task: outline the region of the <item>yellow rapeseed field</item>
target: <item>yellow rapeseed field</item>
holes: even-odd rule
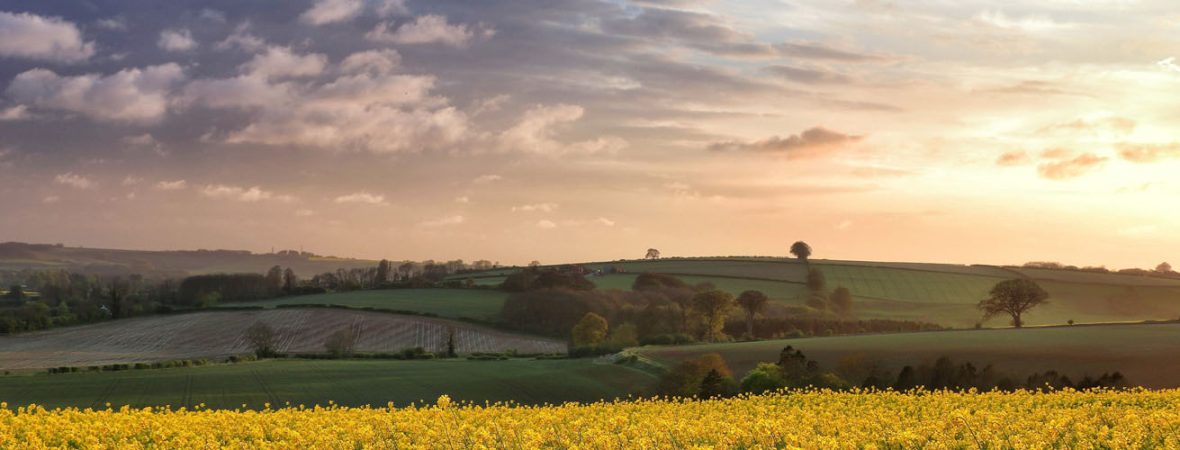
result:
[[[96,410],[24,408],[0,411],[0,448],[278,448],[301,449],[413,448],[471,449],[532,448],[633,449],[678,448],[969,449],[1095,449],[1099,448],[1130,449],[1180,448],[1180,390],[1154,390],[1036,393],[924,393],[807,391],[706,401],[644,400],[532,407],[508,405],[461,405],[441,396],[437,406],[400,408],[290,407],[263,410],[107,409]]]

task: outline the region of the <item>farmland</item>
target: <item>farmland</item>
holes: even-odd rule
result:
[[[1136,391],[977,393],[940,392],[923,394],[843,392],[801,392],[698,401],[649,400],[534,407],[507,405],[459,405],[449,397],[438,397],[437,406],[422,408],[287,408],[263,411],[140,409],[84,411],[74,410],[0,411],[0,447],[221,448],[645,448],[805,448],[890,449],[913,448],[952,449],[983,448],[1180,448],[1180,390],[1158,392]]]
[[[720,353],[737,373],[743,373],[761,362],[776,360],[781,349],[788,345],[799,349],[826,368],[833,369],[844,357],[861,356],[878,361],[895,371],[902,366],[928,363],[941,356],[949,356],[961,362],[971,362],[980,367],[993,363],[999,371],[1023,374],[1054,370],[1073,376],[1094,375],[1117,370],[1125,374],[1132,383],[1151,387],[1180,387],[1180,359],[1163,355],[1180,355],[1180,324],[1134,324],[987,330],[973,330],[827,337],[735,343],[646,347],[638,349],[639,354],[666,365],[711,352]]]
[[[266,323],[276,331],[276,350],[280,352],[301,353],[324,352],[324,340],[335,331],[352,328],[356,330],[356,352],[395,352],[414,347],[421,347],[430,352],[445,352],[449,334],[453,332],[457,351],[461,353],[517,351],[524,353],[558,353],[566,351],[565,342],[510,333],[465,323],[412,316],[333,309],[310,309],[284,308],[275,310],[213,311],[128,319],[0,338],[0,369],[18,369],[66,366],[84,366],[181,359],[223,357],[252,351],[245,336],[246,329],[256,322]]]
[[[402,407],[414,402],[432,401],[445,393],[453,398],[481,403],[485,401],[513,401],[525,404],[560,403],[568,401],[588,402],[625,396],[647,387],[655,380],[652,375],[619,365],[597,364],[589,360],[547,360],[513,359],[502,361],[476,361],[454,359],[407,361],[383,360],[276,360],[186,368],[59,374],[12,375],[0,378],[0,397],[12,407],[33,403],[49,407],[102,407],[106,402],[115,405],[192,407],[202,403],[211,408],[237,408],[243,405],[260,410],[266,402],[274,406],[326,404],[383,406],[390,402]]]
[[[273,299],[224,305],[228,306],[257,306],[272,307],[280,305],[323,304],[353,307],[417,312],[452,318],[467,318],[479,320],[490,320],[495,318],[499,313],[507,294],[497,290],[467,289],[391,289],[369,290],[311,295],[281,297]]]

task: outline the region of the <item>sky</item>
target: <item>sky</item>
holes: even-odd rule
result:
[[[509,264],[639,258],[652,246],[667,256],[785,255],[792,241],[806,240],[819,258],[1002,264],[1045,261],[1124,268],[1180,259],[1180,136],[1180,11],[1172,0],[914,1],[862,0],[704,1],[682,0],[434,0],[0,0],[0,240],[133,249],[295,249],[362,258],[491,260]]]

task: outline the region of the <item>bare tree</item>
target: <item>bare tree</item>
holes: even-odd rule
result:
[[[260,321],[255,321],[246,331],[246,338],[257,356],[262,357],[273,356],[275,353],[275,341],[276,333],[274,329],[268,325]]]

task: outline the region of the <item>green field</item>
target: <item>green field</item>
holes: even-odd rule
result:
[[[513,360],[501,361],[436,360],[430,361],[344,360],[277,360],[188,368],[61,374],[12,375],[0,377],[0,401],[8,402],[10,408],[34,403],[48,407],[102,407],[107,403],[114,405],[191,407],[202,403],[211,408],[263,407],[264,402],[273,406],[326,404],[330,401],[349,406],[394,404],[399,406],[432,401],[444,393],[455,399],[478,402],[511,401],[527,404],[559,403],[569,401],[586,402],[619,397],[648,388],[654,381],[654,376],[638,370],[611,364],[596,364],[590,360]]]
[[[1025,375],[1034,372],[1054,370],[1074,376],[1094,375],[1117,370],[1125,374],[1130,382],[1156,388],[1180,387],[1180,357],[1180,324],[1164,324],[1104,325],[991,330],[976,330],[826,337],[737,343],[642,347],[637,352],[648,358],[666,365],[711,352],[721,353],[736,373],[744,373],[760,362],[775,361],[784,345],[792,345],[830,371],[845,357],[860,356],[878,361],[895,371],[902,366],[931,362],[941,356],[949,356],[961,362],[971,362],[980,367],[990,363],[1002,372]]]
[[[499,314],[507,295],[504,291],[479,289],[435,289],[393,289],[371,290],[284,297],[268,300],[226,304],[222,306],[260,306],[271,307],[279,305],[316,304],[329,304],[360,308],[373,308],[433,314],[440,317],[457,318],[467,318],[481,320],[494,320]]]

